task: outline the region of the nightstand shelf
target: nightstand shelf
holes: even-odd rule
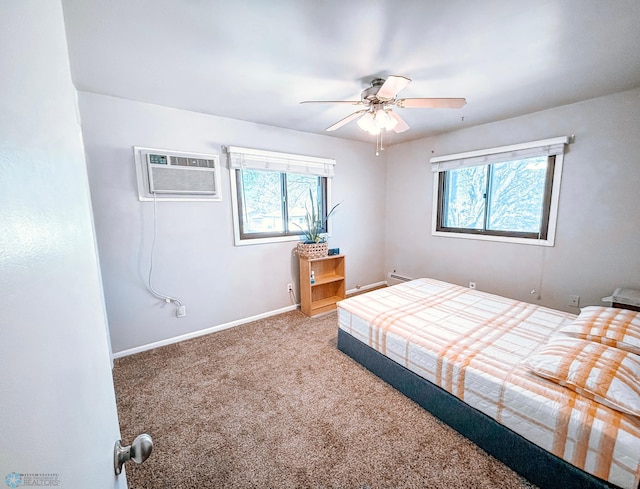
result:
[[[320,258],[300,258],[300,299],[302,312],[311,316],[335,310],[337,302],[345,298],[345,255],[333,255]],[[312,271],[316,282],[312,284],[310,278]]]
[[[603,299],[603,301],[612,301],[611,307],[626,309],[634,311],[640,311],[640,290],[625,288],[617,288],[611,296]]]

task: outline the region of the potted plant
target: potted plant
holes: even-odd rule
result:
[[[327,238],[327,234],[324,230],[328,219],[334,212],[340,203],[335,205],[323,216],[320,199],[314,199],[311,189],[309,189],[309,200],[306,206],[305,223],[304,227],[299,226],[302,230],[301,241],[298,245],[297,250],[300,256],[312,258],[327,256],[328,252]]]

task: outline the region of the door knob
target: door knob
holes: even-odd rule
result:
[[[130,446],[122,447],[120,439],[115,443],[114,450],[114,470],[116,475],[120,474],[124,463],[130,460],[132,460],[138,464],[142,463],[150,456],[153,446],[153,442],[151,436],[147,434],[141,434],[135,438],[133,442]]]

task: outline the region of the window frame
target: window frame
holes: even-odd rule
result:
[[[433,185],[432,236],[505,242],[543,246],[554,246],[561,179],[564,156],[564,145],[569,143],[567,136],[551,139],[439,157],[435,157],[430,160],[433,165]],[[443,163],[460,162],[460,167],[471,166],[489,166],[499,162],[516,161],[537,156],[547,156],[548,160],[547,171],[543,201],[543,215],[541,225],[542,233],[533,233],[486,230],[488,191],[485,197],[485,220],[482,231],[463,228],[451,228],[442,226],[446,178],[446,172],[454,168],[438,168]],[[474,162],[468,165],[464,163],[465,160]],[[491,185],[487,174],[487,186]],[[556,148],[550,151],[550,147]],[[562,149],[558,150],[559,144]],[[510,154],[515,156],[509,158]]]
[[[278,173],[280,178],[280,190],[282,217],[285,228],[285,232],[244,232],[242,224],[243,220],[239,219],[236,222],[238,229],[238,236],[240,241],[263,242],[271,242],[279,240],[278,238],[290,238],[282,240],[299,240],[303,232],[301,229],[293,230],[289,227],[288,191],[287,180],[288,175],[302,175],[298,173],[288,172],[281,172],[271,171],[274,173]],[[243,208],[244,200],[242,197],[242,171],[264,171],[266,170],[246,169],[235,169],[231,171],[235,174],[235,198],[237,205],[238,218],[243,215]],[[317,175],[318,183],[316,190],[321,198],[321,208],[323,220],[327,214],[327,187],[330,183],[328,178]],[[323,232],[328,232],[328,221],[324,227]]]
[[[319,178],[319,190],[323,199],[322,204],[323,217],[331,207],[331,190],[333,171],[335,160],[259,150],[233,147],[224,148],[229,155],[229,164],[234,235],[234,242],[236,246],[295,241],[299,241],[303,231],[264,233],[243,233],[241,222],[243,200],[240,194],[242,187],[240,180],[242,170],[263,171],[269,171],[280,174],[281,202],[283,209],[283,218],[288,226],[286,194],[286,175],[290,174],[305,175],[312,175]],[[326,233],[330,235],[332,218],[328,218],[325,227]],[[232,155],[241,159],[247,157],[248,163],[236,161],[232,163]]]

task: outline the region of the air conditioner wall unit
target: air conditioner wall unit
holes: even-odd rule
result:
[[[134,147],[138,184],[139,200],[143,201],[156,199],[161,200],[185,201],[202,200],[221,200],[219,156],[149,148]]]

